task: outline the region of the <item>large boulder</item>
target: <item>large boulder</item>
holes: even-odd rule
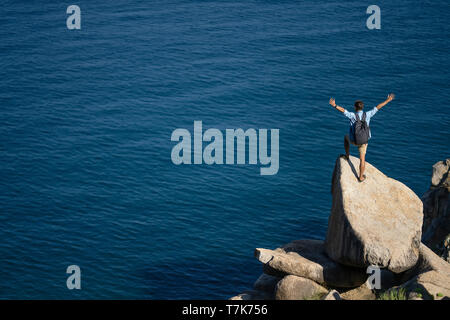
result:
[[[324,242],[320,240],[296,240],[280,248],[273,250],[258,248],[255,251],[255,257],[261,262],[265,264],[264,271],[279,276],[288,274],[310,279],[320,284],[335,287],[356,287],[365,282],[368,276],[364,269],[357,268],[341,265],[335,262],[328,257],[325,252]]]
[[[437,162],[433,167],[433,172],[431,180],[431,185],[428,191],[422,196],[424,216],[422,234],[422,242],[424,243],[449,262],[448,255],[449,248],[447,239],[449,238],[450,230],[450,159]]]
[[[292,275],[288,275],[278,282],[275,292],[275,296],[276,300],[304,300],[313,299],[320,300],[329,291],[312,280]]]
[[[359,159],[351,156],[349,160],[339,156],[336,162],[332,180],[332,192],[333,202],[328,224],[328,231],[325,245],[328,256],[339,263],[356,267],[366,267],[370,265],[375,265],[399,273],[409,269],[415,265],[418,259],[423,215],[422,210],[422,202],[410,189],[400,182],[388,177],[366,161],[366,173],[367,179],[363,182],[358,182]]]

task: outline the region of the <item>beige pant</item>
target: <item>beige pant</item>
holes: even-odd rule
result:
[[[353,142],[350,140],[348,135],[346,135],[345,138],[348,142],[350,144],[352,144],[358,147],[358,152],[359,150],[360,155],[365,155],[367,150],[368,143],[362,144],[363,145],[358,145]]]

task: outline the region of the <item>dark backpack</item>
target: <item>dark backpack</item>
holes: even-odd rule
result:
[[[369,126],[366,121],[366,113],[364,112],[361,121],[357,113],[355,113],[356,119],[356,121],[354,125],[354,132],[355,144],[359,145],[367,143],[369,139]]]

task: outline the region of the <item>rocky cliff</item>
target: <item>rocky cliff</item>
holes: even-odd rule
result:
[[[342,299],[374,299],[381,296],[412,299],[450,299],[450,264],[440,258],[421,241],[423,229],[424,235],[423,242],[439,242],[450,226],[448,220],[448,188],[450,160],[434,165],[431,189],[421,200],[406,186],[400,182],[388,177],[369,163],[365,164],[367,179],[362,183],[358,181],[359,159],[352,157],[348,160],[340,156],[336,161],[332,179],[332,192],[333,198],[326,240],[297,240],[273,250],[261,248],[255,249],[255,257],[263,264],[263,273],[254,284],[253,288],[230,299],[271,299],[288,300],[311,299],[337,300]],[[372,277],[368,278],[374,269],[378,270],[379,280],[378,286],[374,286]]]
[[[429,190],[421,197],[424,205],[424,217],[422,242],[428,246],[448,262],[450,262],[450,181],[450,159],[438,162],[434,165],[431,180],[431,184]]]

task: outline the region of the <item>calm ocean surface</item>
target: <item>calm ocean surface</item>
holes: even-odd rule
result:
[[[66,29],[67,3],[58,4],[47,1],[1,1],[0,10],[0,298],[84,299],[88,298],[223,299],[250,287],[261,271],[261,264],[252,257],[254,247],[274,248],[291,240],[304,238],[323,239],[331,206],[330,181],[335,159],[343,150],[343,137],[349,128],[346,118],[327,104],[330,96],[335,96],[337,103],[351,109],[355,99],[362,99],[369,108],[384,100],[391,90],[398,98],[372,118],[372,139],[368,148],[367,160],[391,177],[400,180],[421,196],[428,188],[432,164],[450,156],[450,43],[449,5],[447,1],[377,1],[382,13],[381,30],[368,30],[365,25],[367,4],[356,1],[116,1],[75,1],[82,11],[82,30],[70,31]],[[260,176],[259,165],[224,166],[190,165],[174,166],[171,161],[171,132],[178,127],[193,130],[193,120],[203,120],[203,128],[280,128],[280,169],[276,176]],[[82,290],[67,290],[65,269],[75,263],[82,270]]]

